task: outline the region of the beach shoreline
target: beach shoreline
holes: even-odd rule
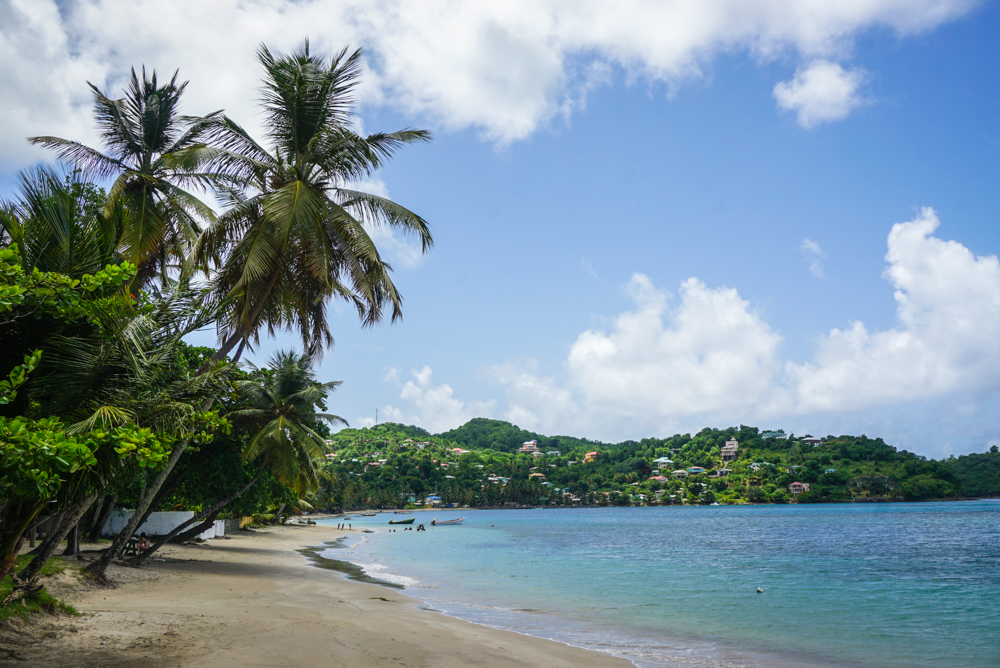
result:
[[[59,593],[84,616],[42,619],[34,634],[23,633],[20,646],[3,645],[19,634],[10,628],[0,643],[7,651],[0,659],[0,666],[75,666],[94,668],[140,661],[144,667],[207,666],[222,668],[326,666],[330,665],[428,667],[472,666],[630,667],[628,660],[554,641],[479,625],[424,608],[418,599],[382,585],[357,581],[313,564],[304,551],[361,531],[339,530],[332,526],[290,524],[213,540],[197,545],[169,545],[140,568],[116,568],[111,577],[124,581],[115,589],[63,588]]]

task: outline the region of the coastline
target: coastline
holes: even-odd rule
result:
[[[305,551],[358,531],[342,531],[330,526],[294,524],[213,540],[197,546],[169,545],[139,569],[121,568],[112,575],[124,580],[117,589],[78,589],[65,596],[85,616],[44,620],[41,636],[17,650],[20,659],[0,657],[0,666],[107,666],[139,661],[145,666],[210,666],[222,668],[319,666],[324,665],[431,667],[469,666],[631,667],[627,660],[558,642],[475,624],[420,607],[420,600],[381,585],[357,581],[313,564]]]

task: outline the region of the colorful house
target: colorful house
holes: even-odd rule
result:
[[[793,496],[809,491],[810,486],[808,483],[794,482],[789,485],[789,490]]]
[[[600,453],[596,451],[586,453],[584,460],[584,463],[590,463],[596,460]]]
[[[524,442],[518,452],[529,453],[539,452],[536,439],[530,441]]]

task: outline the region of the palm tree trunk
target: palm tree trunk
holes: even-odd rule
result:
[[[106,580],[105,573],[110,562],[119,556],[126,543],[132,536],[139,525],[139,521],[145,513],[155,496],[164,483],[183,453],[187,448],[188,440],[181,440],[175,444],[166,465],[146,491],[129,521],[114,539],[111,546],[98,559],[87,566],[87,570],[94,574],[100,580]]]
[[[42,522],[38,523],[39,525],[44,524],[46,525],[45,537],[38,546],[28,553],[32,555],[38,555],[44,550],[54,534],[58,533],[58,530],[61,526],[66,513],[65,507],[55,518],[49,518]],[[58,538],[61,542],[62,537]]]
[[[84,540],[86,540],[101,516],[108,496],[101,494],[95,502],[88,514],[89,516],[85,516],[86,520],[82,528]]]
[[[209,515],[199,524],[175,536],[174,540],[182,543],[194,539],[200,534],[212,527],[221,511],[221,509],[219,509]]]
[[[61,522],[55,525],[40,546],[41,550],[35,556],[17,575],[20,580],[27,582],[35,578],[45,564],[55,551],[58,545],[71,530],[78,525],[79,521],[97,498],[97,494],[90,494],[83,499],[75,506],[66,511]]]
[[[92,543],[97,541],[103,528],[114,509],[118,496],[116,492],[105,497],[104,503],[93,524],[87,537],[87,541]]]
[[[197,374],[202,374],[224,359],[235,346],[242,341],[243,345],[252,332],[251,327],[247,324],[243,324],[222,344],[215,354],[198,369]],[[264,306],[280,275],[280,266],[271,273],[267,286],[262,295],[258,295],[257,303],[253,308],[245,323],[254,323]],[[242,344],[239,351],[242,352]]]
[[[206,510],[175,528],[165,536],[158,539],[138,557],[138,560],[146,559],[161,547],[180,533],[186,528],[197,522],[201,521],[213,513],[217,514],[225,506],[240,496],[252,487],[260,478],[265,468],[266,458],[262,458],[261,464],[252,479],[244,486]]]
[[[72,526],[66,538],[67,544],[62,556],[74,556],[79,554],[79,534],[80,532],[79,527],[80,523],[79,521]]]

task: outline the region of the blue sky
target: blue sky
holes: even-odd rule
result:
[[[428,218],[437,244],[421,258],[410,242],[376,230],[406,300],[403,322],[362,330],[348,309],[336,309],[332,325],[338,344],[322,360],[322,379],[345,381],[330,407],[356,426],[390,418],[441,432],[478,415],[511,420],[525,429],[617,440],[741,424],[819,435],[864,432],[929,457],[983,450],[1000,440],[1000,263],[1000,91],[1000,9],[994,4],[923,0],[627,3],[481,3],[219,2],[192,28],[184,1],[149,21],[153,3],[85,2],[52,4],[0,1],[0,55],[9,66],[0,76],[0,195],[12,196],[15,171],[45,158],[22,139],[42,132],[94,142],[85,79],[115,91],[129,66],[144,64],[191,79],[184,111],[201,114],[220,108],[253,128],[258,69],[252,54],[257,43],[290,50],[308,33],[316,49],[365,46],[369,65],[359,103],[359,122],[369,131],[421,126],[435,132],[433,143],[406,149],[369,185]],[[274,347],[297,345],[289,336],[263,345],[259,361]]]

